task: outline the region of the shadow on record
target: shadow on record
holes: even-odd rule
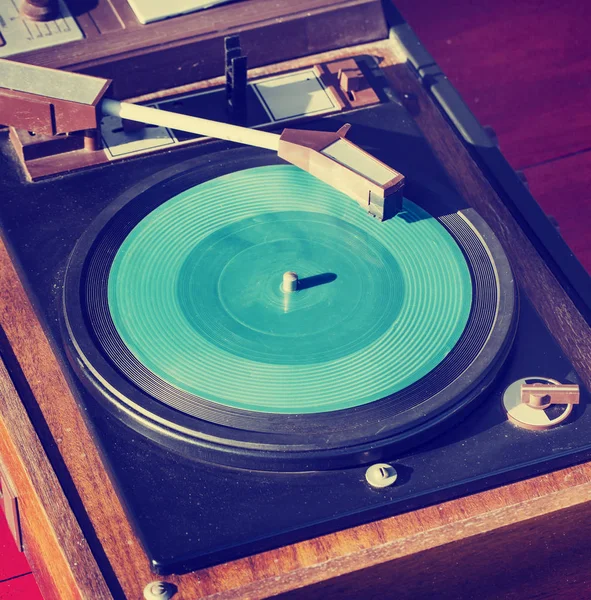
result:
[[[329,283],[333,282],[337,279],[337,275],[334,273],[328,272],[324,273],[299,279],[298,282],[298,290],[303,290],[315,287]]]

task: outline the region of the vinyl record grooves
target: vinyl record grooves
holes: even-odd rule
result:
[[[78,243],[67,270],[64,301],[64,318],[71,361],[97,395],[135,428],[162,443],[205,460],[253,469],[294,470],[336,468],[366,462],[413,446],[456,422],[474,403],[500,367],[510,345],[516,319],[516,301],[513,280],[506,257],[487,225],[472,210],[458,210],[440,198],[406,198],[402,213],[382,223],[366,215],[355,202],[302,171],[255,151],[231,150],[213,166],[202,160],[186,163],[136,186],[102,213]],[[298,272],[299,290],[287,295],[280,286],[285,271]]]

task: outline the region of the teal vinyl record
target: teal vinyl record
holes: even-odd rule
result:
[[[453,349],[465,328],[472,304],[472,279],[462,251],[445,227],[413,202],[405,199],[402,213],[384,223],[369,217],[349,198],[295,166],[273,165],[239,171],[193,186],[165,202],[138,223],[123,242],[114,259],[108,281],[108,308],[119,336],[137,360],[169,385],[213,402],[245,410],[289,414],[329,412],[359,406],[398,392],[428,374]],[[301,281],[293,293],[282,292],[282,278],[285,271],[296,271]]]
[[[514,283],[508,262],[494,235],[476,213],[442,197],[409,194],[399,214],[383,223],[371,217],[355,201],[299,169],[263,153],[235,150],[222,153],[216,165],[198,159],[161,173],[129,190],[101,214],[78,242],[67,269],[64,296],[64,320],[73,361],[96,396],[143,434],[183,452],[224,464],[276,470],[328,468],[373,460],[386,448],[406,448],[448,426],[472,405],[497,372],[510,346],[516,319]],[[285,272],[297,272],[297,290],[288,293],[282,285]]]

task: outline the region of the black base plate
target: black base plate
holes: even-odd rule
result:
[[[501,405],[501,394],[507,384],[521,377],[545,376],[564,382],[577,382],[572,369],[522,293],[521,314],[513,349],[502,375],[478,408],[460,425],[405,456],[391,456],[400,476],[395,486],[378,491],[369,487],[364,480],[365,467],[300,474],[248,471],[213,466],[182,457],[135,433],[101,407],[79,382],[66,361],[60,338],[59,316],[65,265],[76,241],[100,211],[126,189],[152,173],[192,157],[208,153],[215,162],[215,151],[228,148],[228,144],[214,143],[112,165],[35,184],[24,183],[4,135],[0,160],[0,215],[3,235],[28,285],[30,295],[97,440],[121,498],[157,573],[183,572],[448,499],[591,458],[591,419],[586,392],[569,423],[554,430],[539,432],[522,431],[506,421]],[[409,197],[425,190],[444,196],[457,196],[427,144],[402,105],[394,101],[346,115],[346,121],[352,123],[351,140],[406,174]],[[309,128],[335,130],[345,122],[342,116],[309,123]]]

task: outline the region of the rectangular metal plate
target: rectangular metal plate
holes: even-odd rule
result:
[[[225,4],[234,0],[168,0],[166,3],[161,0],[127,0],[141,24],[146,24],[162,20],[184,14],[213,7],[221,4]]]
[[[92,106],[104,91],[109,80],[61,70],[48,69],[32,65],[28,65],[8,60],[0,60],[0,88],[71,102]]]

